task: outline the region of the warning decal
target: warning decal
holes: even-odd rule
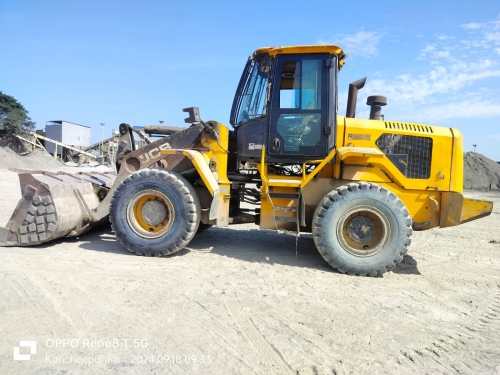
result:
[[[249,148],[247,149],[252,150],[261,150],[263,146],[262,144],[253,143],[249,143]]]

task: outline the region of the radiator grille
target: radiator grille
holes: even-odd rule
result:
[[[380,149],[398,168],[407,178],[418,179],[428,179],[430,176],[430,171],[432,155],[432,138],[415,136],[409,136],[397,134],[385,133],[377,139],[376,144]]]
[[[419,132],[428,133],[433,133],[433,130],[431,126],[405,123],[395,122],[387,122],[386,120],[385,125],[385,129],[403,130]]]

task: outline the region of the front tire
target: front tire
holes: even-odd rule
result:
[[[313,216],[313,238],[320,253],[329,264],[340,272],[354,275],[373,276],[381,275],[394,267],[401,262],[411,242],[412,228],[412,221],[408,211],[403,202],[393,193],[377,184],[364,182],[357,182],[340,187],[327,194],[318,205]]]
[[[113,194],[110,207],[110,221],[120,243],[131,252],[141,255],[152,256],[161,256],[173,254],[187,245],[195,235],[200,221],[201,211],[198,197],[194,189],[188,181],[178,174],[170,170],[146,169],[134,173],[122,181]]]

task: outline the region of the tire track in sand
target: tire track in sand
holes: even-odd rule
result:
[[[225,299],[224,301],[227,309],[233,321],[235,327],[250,344],[263,363],[269,366],[267,373],[273,373],[282,374],[293,373],[292,369],[284,359],[281,353],[263,336],[255,325],[252,318],[244,316],[241,312],[242,308],[241,304],[236,299]]]
[[[459,331],[444,335],[422,349],[400,349],[406,363],[415,365],[443,373],[457,374],[477,374],[484,370],[485,366],[491,365],[493,370],[500,360],[500,349],[496,353],[485,351],[486,347],[495,347],[494,341],[498,341],[496,348],[500,347],[500,290],[493,295],[489,303],[484,303],[476,313],[467,320],[463,326],[459,327]],[[469,357],[464,357],[463,353],[471,353]]]

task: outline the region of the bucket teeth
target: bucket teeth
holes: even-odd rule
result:
[[[56,221],[55,208],[52,203],[52,199],[50,195],[39,196],[41,195],[35,195],[32,200],[32,204],[29,208],[25,220],[30,225],[24,225],[19,227],[18,231],[21,244],[34,244],[49,240],[56,228]]]

